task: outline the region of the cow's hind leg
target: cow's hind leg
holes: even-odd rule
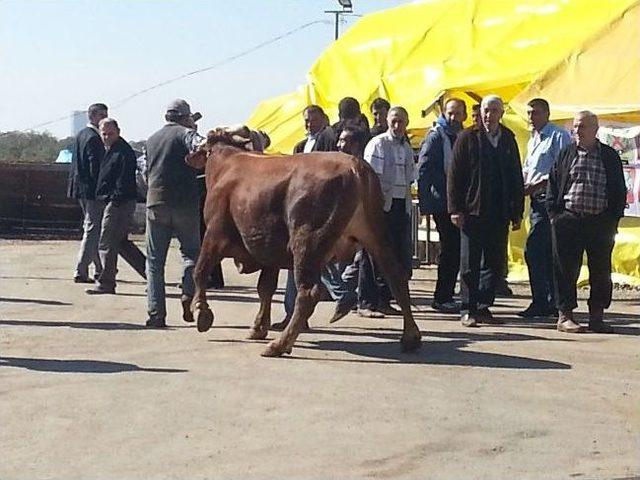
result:
[[[322,289],[320,283],[320,270],[318,266],[315,272],[306,270],[300,271],[296,267],[296,281],[298,292],[296,298],[294,311],[291,320],[288,325],[279,337],[269,343],[262,356],[269,357],[275,357],[280,356],[285,353],[291,353],[293,345],[299,334],[307,323],[322,295]]]
[[[270,325],[271,317],[271,308],[272,298],[277,286],[279,268],[263,268],[260,275],[258,283],[258,292],[260,300],[260,308],[253,325],[248,336],[249,339],[259,340],[267,338]]]
[[[403,351],[414,351],[421,347],[421,334],[412,315],[408,284],[408,276],[403,270],[399,261],[382,234],[371,227],[361,240],[366,249],[373,257],[376,263],[380,268],[390,288],[393,295],[401,309],[403,316],[403,334],[401,338],[401,346]]]
[[[199,332],[205,332],[209,330],[214,320],[214,315],[212,311],[209,307],[206,298],[206,291],[212,268],[221,261],[220,249],[214,240],[211,230],[207,229],[201,248],[201,250],[194,271],[195,294],[191,306],[191,310],[197,323],[197,328]]]

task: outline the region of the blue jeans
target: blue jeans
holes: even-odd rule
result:
[[[342,274],[347,264],[339,263],[329,263],[322,269],[320,280],[334,300],[341,304],[347,302],[351,302],[355,303],[356,297],[355,289],[351,288],[342,278]],[[284,298],[286,318],[291,318],[295,305],[295,301],[297,293],[293,271],[289,269],[287,279],[287,284]]]
[[[164,272],[167,254],[172,236],[178,237],[183,266],[182,285],[183,294],[192,297],[195,291],[193,273],[200,249],[200,234],[199,215],[197,205],[191,207],[172,207],[164,205],[147,207],[146,226],[147,254],[146,266],[147,282],[148,313],[150,318],[166,319],[165,285]]]
[[[549,308],[555,304],[554,296],[551,224],[544,203],[533,198],[531,200],[530,229],[525,248],[525,259],[527,264],[532,294],[532,304],[543,309]]]

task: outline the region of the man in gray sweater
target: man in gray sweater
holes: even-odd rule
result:
[[[147,169],[148,183],[146,229],[147,259],[146,264],[148,311],[149,318],[145,324],[150,327],[159,328],[166,327],[166,310],[164,268],[171,237],[177,237],[183,262],[182,293],[183,320],[193,322],[189,307],[195,290],[193,272],[200,248],[199,195],[196,179],[196,171],[185,162],[186,155],[196,149],[203,139],[196,131],[189,104],[183,100],[179,99],[170,103],[165,114],[166,124],[147,140]]]

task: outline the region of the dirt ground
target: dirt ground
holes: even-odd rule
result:
[[[211,331],[201,334],[180,319],[176,283],[169,287],[169,330],[145,330],[145,285],[129,266],[121,262],[117,296],[90,297],[71,280],[76,241],[3,241],[0,249],[0,479],[378,479],[624,479],[640,476],[640,293],[624,294],[607,313],[619,334],[561,335],[550,321],[524,321],[513,314],[528,303],[526,286],[518,287],[516,297],[499,300],[495,311],[507,321],[507,325],[465,330],[456,318],[439,315],[429,309],[435,269],[426,266],[416,271],[411,290],[425,342],[419,354],[401,354],[398,342],[402,322],[397,318],[370,320],[351,315],[331,327],[327,322],[333,305],[321,303],[312,319],[313,332],[301,335],[292,356],[276,359],[260,358],[264,343],[244,339],[257,308],[256,275],[238,276],[231,263],[224,263],[227,288],[209,294],[217,318]],[[171,283],[179,279],[179,254],[171,248],[167,277]],[[274,320],[282,319],[282,289],[277,291]]]

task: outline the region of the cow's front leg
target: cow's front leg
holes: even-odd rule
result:
[[[258,283],[258,292],[260,300],[260,309],[255,319],[254,324],[249,333],[248,339],[257,340],[261,340],[267,338],[271,320],[271,308],[272,298],[277,286],[279,268],[263,268],[260,275]]]
[[[279,337],[269,343],[262,356],[267,357],[275,357],[283,355],[285,353],[291,353],[294,344],[299,334],[303,329],[314,310],[316,305],[320,299],[322,290],[320,283],[308,285],[299,285],[293,314],[289,324]]]
[[[195,294],[191,304],[191,309],[194,318],[197,323],[197,328],[199,332],[205,332],[209,330],[213,322],[214,318],[213,311],[209,308],[206,297],[206,291],[208,282],[213,266],[221,261],[220,250],[213,238],[214,237],[209,228],[207,228],[198,259],[194,271]]]

